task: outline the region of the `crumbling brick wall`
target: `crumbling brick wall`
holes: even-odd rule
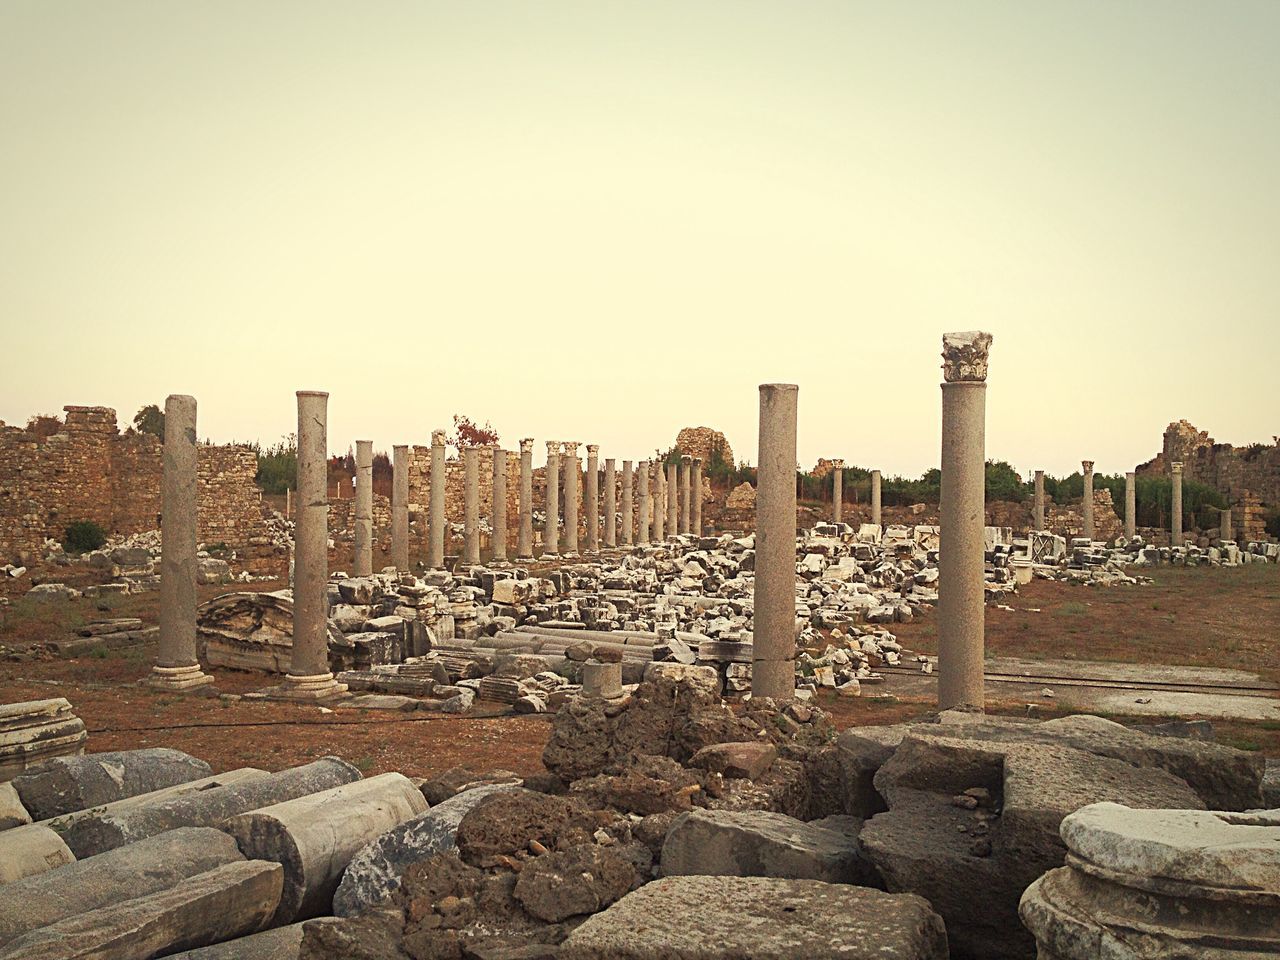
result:
[[[1280,505],[1280,444],[1259,444],[1238,448],[1230,444],[1219,444],[1205,431],[1199,431],[1185,419],[1169,424],[1164,433],[1162,451],[1152,460],[1136,468],[1139,474],[1170,476],[1172,462],[1182,461],[1184,477],[1211,486],[1228,496],[1233,503],[1255,497],[1263,504]]]
[[[710,463],[712,450],[718,446],[725,463],[731,466],[735,464],[733,451],[724,434],[709,427],[686,427],[679,431],[674,445],[688,456],[701,458],[706,465]]]
[[[26,430],[0,424],[0,559],[36,562],[45,538],[61,538],[70,522],[92,520],[112,534],[129,534],[157,528],[160,516],[162,459],[160,439],[151,436],[118,433],[115,410],[107,407],[66,406],[63,430],[43,439]],[[257,455],[248,447],[203,445],[198,448],[198,537],[205,543],[224,543],[235,550],[269,543],[263,518],[261,493],[254,482]]]

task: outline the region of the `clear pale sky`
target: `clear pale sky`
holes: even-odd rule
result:
[[[1167,422],[1184,416],[1223,442],[1269,441],[1280,429],[1280,1],[1076,0],[1069,2],[604,2],[354,2],[2,0],[0,30],[0,418],[12,424],[70,403],[114,405],[122,418],[172,392],[198,397],[201,437],[272,441],[296,426],[295,389],[330,390],[330,448],[339,453],[357,438],[422,444],[457,411],[494,424],[509,447],[521,436],[600,442],[603,456],[641,459],[687,424],[722,428],[740,457],[755,461],[759,383],[800,384],[800,462],[824,455],[914,476],[939,462],[941,332],[979,328],[992,332],[987,455],[1067,474],[1086,456],[1110,474],[1154,455]]]

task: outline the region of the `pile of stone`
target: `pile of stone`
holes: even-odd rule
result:
[[[73,712],[71,704],[64,698],[49,699],[0,705],[0,783],[11,780],[29,768],[59,756],[82,753],[87,736],[84,724]],[[5,800],[5,792],[0,791],[0,820],[4,819],[9,805]]]
[[[28,567],[6,563],[0,566],[0,576],[6,577],[14,579],[18,579],[26,575]]]
[[[1034,577],[1094,585],[1147,584],[1152,580],[1130,571],[1164,565],[1187,566],[1239,566],[1255,563],[1280,562],[1280,544],[1252,542],[1242,549],[1235,541],[1218,541],[1204,548],[1191,542],[1175,547],[1152,545],[1140,536],[1117,538],[1109,543],[1082,537],[1067,539],[1045,531],[1030,533],[1026,539],[1014,541],[1016,549],[1013,560],[1015,571],[1021,571],[1024,579]]]
[[[1114,803],[1088,805],[1063,819],[1059,832],[1068,852],[1066,865],[1050,871],[1027,888],[1020,902],[1020,916],[1035,938],[1040,956],[1066,960],[1083,960],[1120,955],[1116,948],[1123,944],[1124,956],[1141,957],[1203,956],[1242,957],[1280,956],[1280,810],[1230,813],[1189,810],[1141,810]]]

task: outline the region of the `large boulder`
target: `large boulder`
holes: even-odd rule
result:
[[[855,832],[830,829],[780,814],[762,811],[738,812],[718,810],[694,810],[677,818],[667,835],[661,851],[661,871],[664,876],[704,875],[772,877],[786,879],[810,879],[833,883],[876,885],[878,880],[874,870],[861,854]]]
[[[942,921],[922,898],[910,895],[893,895],[868,888],[816,881],[745,877],[686,876],[666,878],[648,884],[583,922],[561,946],[559,960],[797,960],[946,960],[947,936]]]

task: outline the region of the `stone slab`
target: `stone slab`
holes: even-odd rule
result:
[[[660,879],[642,887],[580,925],[561,946],[560,960],[835,960],[943,960],[949,955],[943,923],[922,898],[912,895],[894,895],[867,888],[809,880],[784,880],[763,878],[688,876]]]

